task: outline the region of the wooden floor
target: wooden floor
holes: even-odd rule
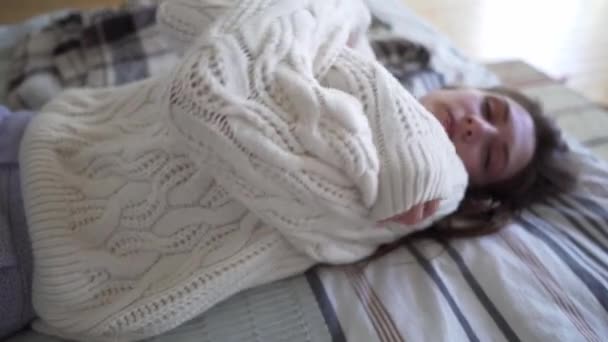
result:
[[[35,15],[54,10],[65,8],[77,8],[88,9],[100,7],[116,6],[125,1],[119,0],[0,0],[0,5],[2,6],[2,10],[0,10],[0,23],[10,23],[17,22]]]
[[[513,59],[522,59],[544,71],[553,77],[565,80],[569,86],[581,92],[594,101],[608,105],[608,0],[403,0],[415,11],[453,40],[457,46],[470,56],[485,62]],[[2,0],[2,9],[0,13],[0,22],[14,22],[38,13],[66,6],[85,8],[118,5],[122,0]]]

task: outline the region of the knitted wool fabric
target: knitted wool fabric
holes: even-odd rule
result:
[[[424,227],[455,210],[466,189],[467,179],[464,167],[439,122],[416,102],[378,63],[348,46],[359,46],[370,17],[363,4],[354,0],[247,0],[226,7],[215,22],[189,31],[200,31],[183,58],[173,72],[127,86],[95,90],[69,90],[50,103],[28,127],[21,150],[23,186],[35,262],[33,290],[34,306],[40,318],[35,327],[48,333],[74,339],[95,340],[138,340],[167,331],[203,312],[238,291],[298,273],[317,262],[344,263],[367,257],[380,245]],[[441,198],[439,212],[416,226],[376,225],[377,221],[402,213],[416,204]],[[168,18],[166,27],[181,33],[181,27],[171,25],[177,18]],[[201,1],[196,10],[205,14],[206,3]],[[182,17],[184,23],[197,20],[195,16]]]

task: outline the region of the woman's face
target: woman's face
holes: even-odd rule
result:
[[[454,145],[457,153],[464,163],[470,178],[470,185],[477,188],[509,180],[525,167],[531,161],[535,148],[535,143],[534,125],[529,113],[516,102],[502,95],[473,89],[451,89],[435,91],[420,99],[423,106],[432,113],[441,122]]]

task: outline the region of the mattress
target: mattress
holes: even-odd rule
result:
[[[396,250],[369,263],[338,267],[317,267],[304,274],[249,290],[232,297],[198,318],[168,333],[150,340],[159,342],[190,341],[366,341],[603,341],[608,334],[608,158],[608,113],[580,95],[521,61],[514,61],[482,66],[465,58],[438,32],[398,4],[400,0],[368,1],[392,29],[392,33],[418,37],[420,42],[434,47],[435,64],[453,70],[452,79],[471,85],[489,85],[498,80],[538,99],[567,135],[584,171],[580,186],[574,194],[552,198],[527,210],[521,217],[499,233],[481,238],[452,241],[429,239],[406,243]],[[30,331],[24,331],[9,342],[55,341],[59,340]]]

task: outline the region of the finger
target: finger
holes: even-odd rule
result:
[[[424,208],[424,204],[418,204],[420,205],[416,205],[406,212],[404,216],[400,219],[401,223],[408,225],[412,225],[417,223],[421,221],[423,218],[425,209]]]
[[[437,200],[432,200],[425,203],[424,210],[424,215],[423,213],[424,218],[427,218],[435,214],[439,207],[440,201],[441,200],[435,199]]]
[[[407,212],[402,222],[406,224],[411,225],[417,224],[428,218],[434,214],[439,209],[440,200],[431,200],[419,205],[415,206]]]
[[[416,205],[403,214],[381,221],[379,223],[394,222],[406,225],[412,225],[417,224],[436,213],[439,207],[440,201],[439,199],[425,202],[421,204]]]

